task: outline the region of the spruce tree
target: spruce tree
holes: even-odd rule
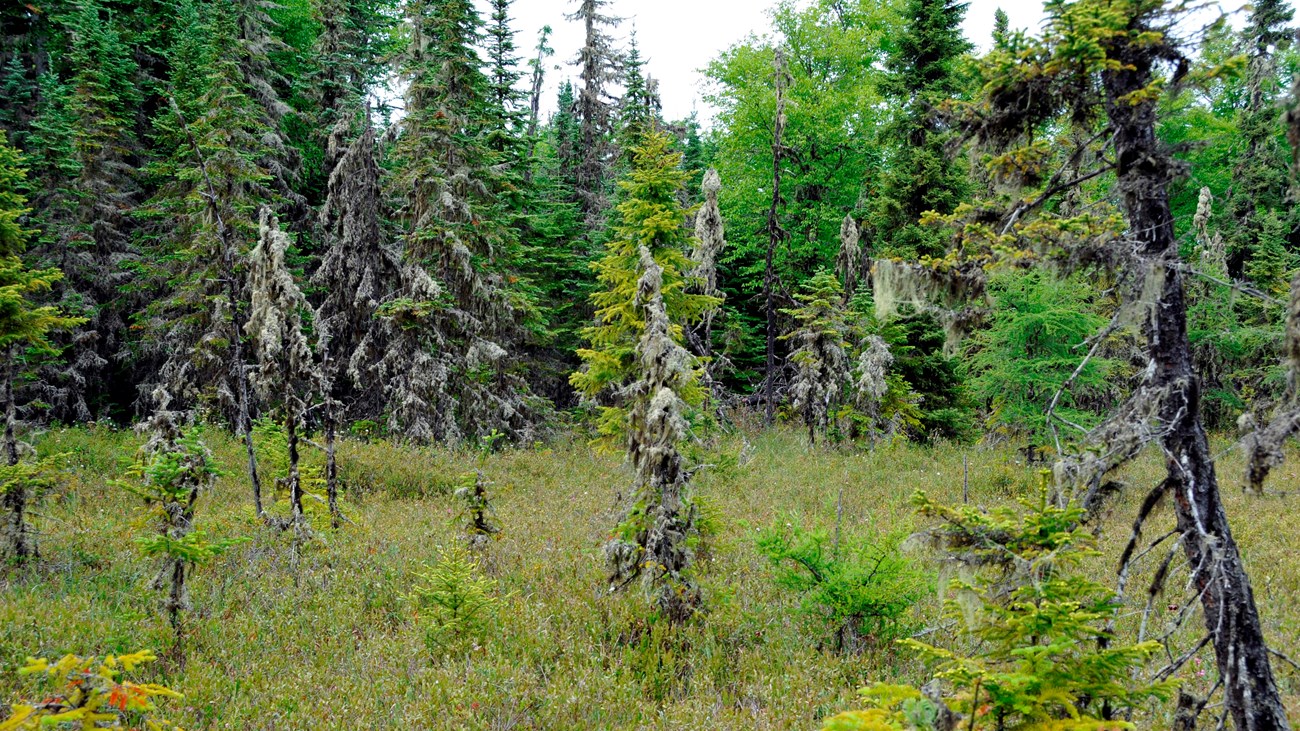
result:
[[[406,231],[404,255],[410,267],[427,267],[442,294],[419,314],[429,316],[436,332],[419,334],[439,342],[407,343],[407,352],[436,346],[431,356],[439,365],[421,369],[423,384],[400,378],[390,384],[390,422],[394,430],[415,439],[476,440],[497,430],[515,439],[526,437],[535,422],[535,404],[517,370],[518,350],[529,337],[526,325],[534,306],[514,283],[519,244],[516,231],[510,227],[501,202],[507,183],[501,171],[502,156],[489,145],[492,111],[489,85],[474,48],[480,37],[481,20],[470,0],[418,0],[408,5],[411,39],[402,70],[408,82],[406,112],[394,154],[397,171],[393,181],[406,202],[400,213]],[[419,275],[404,282],[404,297],[416,303],[433,292]],[[399,325],[393,333],[408,340],[417,334]]]
[[[821,272],[810,279],[796,296],[801,306],[781,310],[794,322],[794,329],[781,337],[791,343],[790,359],[793,370],[790,383],[791,406],[804,420],[810,444],[815,444],[818,433],[825,435],[829,428],[832,415],[841,402],[852,371],[848,349],[848,329],[844,304],[844,290],[835,276],[827,272]]]
[[[682,345],[683,331],[717,304],[716,298],[689,293],[686,273],[692,264],[684,251],[689,242],[681,224],[686,212],[677,199],[687,175],[680,168],[681,154],[672,151],[670,138],[664,132],[651,132],[636,151],[631,172],[620,184],[623,194],[605,256],[595,266],[603,289],[593,294],[598,323],[585,332],[591,347],[579,351],[585,367],[572,375],[573,385],[587,397],[603,403],[599,430],[610,441],[624,441],[636,477],[624,516],[605,549],[613,587],[620,588],[638,579],[653,605],[671,621],[683,621],[699,606],[699,592],[689,574],[695,513],[689,494],[690,471],[679,448],[689,435],[686,412],[699,405],[704,395],[698,381],[699,363]]]
[[[603,228],[605,212],[609,204],[607,190],[610,167],[615,156],[613,146],[615,104],[609,88],[621,80],[622,55],[615,47],[610,31],[621,23],[621,18],[606,13],[611,0],[576,0],[578,7],[567,19],[583,23],[584,43],[575,60],[583,86],[577,90],[576,111],[580,126],[578,157],[580,161],[576,167],[576,185],[589,230],[597,231]]]
[[[26,172],[19,153],[8,145],[7,136],[0,132],[0,361],[1,395],[4,403],[3,465],[0,472],[0,557],[21,560],[36,556],[37,549],[27,522],[27,505],[33,490],[47,483],[50,464],[46,462],[20,464],[18,429],[18,398],[15,389],[29,364],[57,354],[57,348],[51,340],[51,333],[81,325],[84,320],[65,316],[57,307],[40,304],[40,300],[63,276],[57,269],[29,269],[22,260],[31,233],[22,226],[22,218],[29,213],[24,194]]]
[[[1294,236],[1300,226],[1300,218],[1287,203],[1290,180],[1288,165],[1290,156],[1279,135],[1280,126],[1279,101],[1282,81],[1279,77],[1277,56],[1290,44],[1295,30],[1288,26],[1293,18],[1293,9],[1283,0],[1262,0],[1252,4],[1249,21],[1241,33],[1247,58],[1246,101],[1238,116],[1240,140],[1226,207],[1232,222],[1227,238],[1229,274],[1236,278],[1247,277],[1258,287],[1276,292],[1285,291],[1288,277],[1266,265],[1252,266],[1253,258],[1270,259],[1270,241],[1264,230],[1271,216],[1279,216],[1287,237]]]
[[[662,105],[653,87],[653,80],[647,75],[634,30],[629,43],[629,49],[624,60],[622,77],[623,95],[617,106],[619,129],[618,139],[626,158],[630,159],[628,151],[639,144],[640,138],[651,130],[661,126],[660,113]]]
[[[384,201],[381,192],[375,132],[366,119],[362,133],[348,144],[342,127],[330,137],[330,156],[338,160],[329,178],[328,195],[321,211],[319,226],[323,233],[324,250],[318,267],[311,280],[312,287],[323,294],[315,314],[321,347],[324,373],[334,398],[347,402],[353,418],[378,419],[383,415],[383,387],[367,375],[384,350],[385,328],[377,326],[376,315],[381,305],[396,295],[403,271],[400,255],[385,241],[381,221]]]
[[[903,9],[905,23],[895,48],[886,60],[887,73],[881,81],[882,91],[895,102],[896,116],[885,132],[891,151],[891,160],[880,195],[876,200],[875,226],[880,234],[878,248],[893,256],[939,255],[945,247],[940,234],[919,224],[925,212],[951,213],[966,194],[965,174],[961,162],[950,159],[945,148],[955,133],[940,119],[940,106],[962,92],[958,63],[971,47],[962,34],[961,25],[967,5],[950,0],[907,0]]]
[[[38,220],[42,233],[33,252],[42,263],[60,268],[66,276],[55,289],[62,307],[88,321],[65,340],[64,362],[45,368],[43,400],[51,405],[50,416],[68,422],[84,422],[104,413],[111,383],[125,374],[112,374],[111,363],[123,354],[130,304],[123,294],[130,282],[127,266],[135,256],[129,214],[141,202],[136,165],[140,151],[134,136],[135,116],[142,99],[135,85],[137,71],[130,49],[118,33],[117,15],[105,12],[95,0],[85,0],[63,23],[70,44],[60,63],[69,77],[45,107],[51,118],[40,121],[40,126],[68,125],[67,155],[60,171],[50,170]]]

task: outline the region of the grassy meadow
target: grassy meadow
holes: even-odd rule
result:
[[[352,523],[295,553],[290,538],[254,522],[238,442],[212,431],[206,437],[227,474],[199,504],[199,527],[214,537],[250,538],[193,574],[186,663],[169,660],[144,668],[141,677],[166,682],[186,695],[166,705],[171,719],[187,729],[816,729],[821,718],[854,705],[855,689],[872,680],[925,682],[926,668],[888,642],[875,642],[855,656],[835,653],[824,635],[797,612],[798,597],[774,584],[772,568],[755,547],[755,535],[777,521],[833,529],[841,490],[844,540],[878,538],[920,528],[908,497],[919,488],[947,501],[961,501],[964,457],[968,460],[971,502],[988,507],[1035,494],[1036,475],[1008,448],[887,446],[871,452],[807,448],[797,431],[728,434],[697,457],[716,466],[696,478],[711,531],[701,551],[700,572],[708,611],[679,632],[646,621],[646,605],[636,590],[612,595],[604,579],[601,545],[618,517],[617,494],[630,480],[619,456],[599,455],[580,440],[494,454],[481,465],[503,531],[481,557],[482,570],[495,581],[501,608],[482,642],[450,658],[431,655],[409,594],[415,574],[463,536],[450,486],[478,464],[472,454],[348,440],[339,462]],[[36,507],[42,559],[0,576],[0,703],[26,696],[31,686],[11,672],[25,657],[167,649],[172,639],[149,584],[157,569],[132,542],[143,528],[136,501],[116,485],[139,441],[131,432],[92,428],[51,431],[38,443],[41,453],[68,452],[69,479]],[[1241,460],[1232,452],[1220,463],[1227,509],[1246,559],[1270,641],[1282,652],[1300,659],[1300,528],[1294,518],[1296,466],[1282,467],[1272,487],[1287,494],[1247,499],[1237,487]],[[1150,453],[1123,471],[1129,485],[1105,523],[1101,554],[1089,569],[1109,584],[1138,504],[1163,467]],[[931,591],[910,620],[929,642],[962,643],[955,629],[940,623],[940,599]],[[1170,594],[1160,599],[1154,623],[1177,613],[1186,572],[1177,559]],[[1300,674],[1281,662],[1276,668],[1294,716],[1300,709]],[[1134,632],[1149,578],[1139,576],[1119,631]],[[1209,654],[1182,673],[1189,685],[1203,691],[1212,684],[1213,660]],[[1143,728],[1167,728],[1169,709],[1159,708],[1142,720]],[[1150,521],[1149,537],[1172,528],[1168,507]],[[942,583],[936,557],[917,552],[916,559],[932,569],[936,586]],[[1199,618],[1178,637],[1188,647],[1199,638]]]

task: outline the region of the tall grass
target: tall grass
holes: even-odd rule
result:
[[[616,496],[630,479],[619,461],[574,442],[492,455],[484,467],[503,532],[483,561],[504,600],[493,634],[468,652],[451,658],[431,658],[408,595],[414,574],[460,535],[449,487],[476,465],[473,455],[350,440],[340,454],[354,523],[308,547],[293,566],[291,540],[254,522],[236,441],[212,431],[208,437],[225,474],[201,510],[200,521],[212,537],[248,536],[252,539],[194,574],[189,661],[145,670],[186,693],[172,720],[190,729],[596,729],[817,728],[818,719],[852,704],[855,689],[870,680],[925,681],[925,668],[887,643],[870,643],[860,656],[838,655],[798,619],[797,598],[778,588],[754,541],[761,528],[789,515],[809,526],[833,527],[841,488],[844,521],[855,533],[884,535],[919,527],[907,498],[919,488],[948,501],[961,501],[964,457],[968,460],[972,503],[994,506],[1032,493],[1035,476],[1010,452],[975,448],[890,446],[872,452],[810,451],[794,431],[728,436],[702,456],[717,466],[697,481],[715,529],[701,563],[707,613],[678,633],[649,621],[640,597],[608,592],[599,548],[617,518]],[[71,453],[68,485],[37,508],[43,560],[0,577],[0,665],[12,670],[25,656],[115,652],[169,646],[168,628],[147,585],[155,572],[131,542],[140,529],[130,498],[113,485],[138,443],[129,433],[97,428],[53,431],[43,438],[41,451]],[[1248,564],[1271,642],[1292,657],[1300,647],[1300,531],[1291,513],[1296,496],[1247,499],[1232,485],[1241,464],[1230,455],[1223,466],[1227,507]],[[1151,454],[1124,471],[1130,485],[1104,523],[1103,552],[1091,568],[1098,578],[1111,577],[1138,502],[1164,466]],[[933,596],[912,609],[917,626],[933,626],[940,602]],[[24,686],[12,672],[0,673],[0,701],[17,699]],[[1277,667],[1293,705],[1300,682],[1291,668]],[[1277,488],[1295,493],[1295,468],[1280,472]],[[1182,599],[1176,590],[1160,602],[1161,622]],[[1134,632],[1142,595],[1119,629]],[[958,644],[954,631],[940,630],[926,639]],[[1193,644],[1201,629],[1194,621],[1181,638]],[[1150,727],[1166,726],[1164,709],[1154,710]],[[1187,682],[1207,682],[1192,667]],[[1150,524],[1173,524],[1168,511]]]

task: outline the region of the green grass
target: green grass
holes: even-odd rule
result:
[[[459,536],[450,486],[476,463],[472,455],[355,441],[342,450],[352,524],[293,557],[289,536],[270,532],[253,522],[238,442],[213,431],[208,439],[227,474],[200,506],[200,524],[213,536],[251,538],[194,575],[187,664],[164,663],[145,673],[186,693],[169,716],[187,729],[603,729],[816,729],[820,718],[853,705],[854,690],[872,680],[924,682],[926,668],[882,642],[858,656],[836,655],[798,618],[796,597],[780,589],[753,542],[760,529],[779,519],[833,527],[837,497],[843,488],[845,533],[880,535],[920,527],[907,499],[918,488],[947,501],[961,500],[963,453],[969,458],[972,502],[989,506],[1032,494],[1035,476],[1008,451],[903,445],[866,452],[808,450],[794,431],[729,436],[703,457],[720,466],[697,480],[716,527],[701,567],[708,613],[678,633],[649,622],[637,593],[610,595],[604,580],[601,545],[617,518],[616,492],[629,481],[621,461],[575,442],[493,455],[484,468],[503,531],[482,562],[504,600],[492,633],[475,649],[457,658],[431,658],[408,595],[414,574]],[[41,452],[70,452],[68,484],[38,506],[42,560],[0,577],[0,665],[11,670],[26,656],[166,649],[171,640],[149,586],[154,570],[131,542],[142,528],[133,500],[113,485],[139,441],[128,432],[74,428],[45,435]],[[1240,459],[1230,454],[1220,466],[1228,512],[1248,563],[1269,639],[1293,658],[1300,653],[1300,529],[1290,515],[1294,497],[1245,498],[1237,487]],[[1130,487],[1105,523],[1103,554],[1090,569],[1109,584],[1137,504],[1163,466],[1150,454],[1123,471]],[[0,702],[20,698],[28,687],[12,672],[0,673]],[[941,604],[935,596],[913,608],[916,626],[934,626]],[[1275,667],[1293,709],[1300,680],[1290,667]],[[1148,535],[1160,535],[1173,524],[1167,507],[1152,520]],[[1278,472],[1274,487],[1294,491],[1296,467]],[[1176,589],[1159,603],[1162,622],[1181,598]],[[1166,709],[1153,709],[1150,727],[1167,727]],[[1193,687],[1209,684],[1192,667],[1185,673]],[[959,642],[943,630],[926,636],[928,641]],[[1131,634],[1138,617],[1129,611],[1120,629]],[[1190,627],[1179,637],[1193,643],[1200,627]]]

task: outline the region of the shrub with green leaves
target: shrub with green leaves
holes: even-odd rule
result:
[[[910,625],[907,616],[911,607],[931,590],[930,578],[913,561],[900,553],[898,536],[889,536],[871,540],[853,534],[831,537],[826,530],[808,530],[796,525],[779,522],[763,532],[757,542],[758,549],[773,564],[778,584],[799,594],[801,612],[817,630],[831,636],[833,645],[838,650],[852,652],[862,649],[868,639],[888,641],[906,634]]]
[[[977,731],[1013,731],[1020,730],[1091,731],[1138,728],[1128,720],[1130,713],[1152,699],[1167,700],[1177,687],[1176,679],[1141,680],[1138,673],[1162,645],[1153,641],[1130,644],[1119,642],[1110,625],[1119,607],[1114,592],[1081,576],[1080,562],[1096,553],[1092,533],[1080,526],[1083,510],[1072,504],[1061,508],[1048,499],[1046,474],[1037,499],[1021,499],[1019,511],[1008,506],[991,511],[941,505],[920,492],[913,498],[921,514],[942,521],[930,534],[957,559],[974,568],[975,581],[954,580],[946,606],[947,615],[973,639],[971,652],[962,653],[907,638],[901,642],[938,667],[936,677],[951,691],[942,710],[963,714],[961,727]],[[823,729],[849,731],[938,728],[906,718],[902,708],[906,693],[878,684],[862,692],[869,709],[828,718]]]
[[[156,700],[162,698],[181,699],[181,694],[163,685],[151,683],[140,684],[121,679],[124,673],[134,672],[138,666],[158,659],[151,651],[101,657],[68,655],[53,663],[45,659],[28,658],[27,663],[18,671],[20,675],[33,676],[43,680],[35,701],[14,703],[6,720],[0,721],[0,731],[33,731],[55,729],[82,729],[125,728],[158,731],[177,727],[158,716]]]

